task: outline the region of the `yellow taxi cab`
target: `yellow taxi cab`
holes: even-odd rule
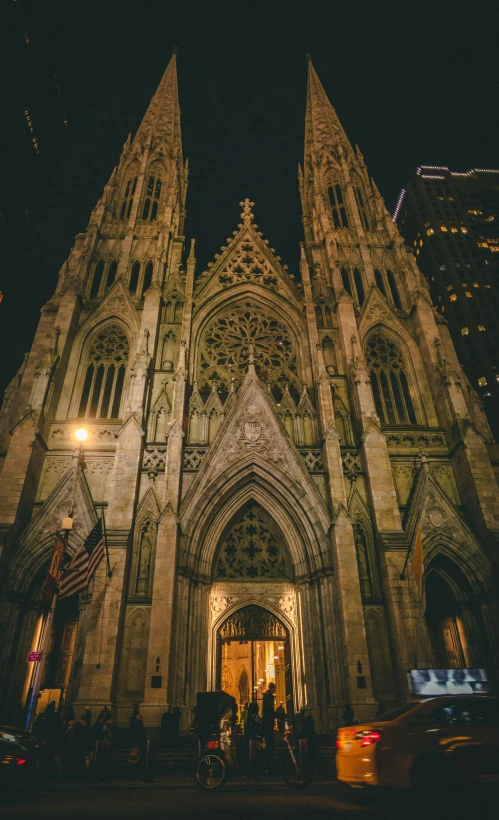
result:
[[[338,729],[336,763],[338,780],[355,787],[364,786],[391,787],[399,789],[424,788],[452,789],[458,786],[468,786],[479,783],[499,783],[499,698],[476,695],[470,696],[441,696],[407,703],[386,713],[371,723]]]

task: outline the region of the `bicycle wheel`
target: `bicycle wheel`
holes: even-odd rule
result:
[[[196,781],[198,786],[205,789],[215,789],[219,788],[225,783],[227,776],[227,769],[225,761],[219,756],[212,754],[205,754],[197,761],[196,772]]]
[[[312,773],[309,761],[308,756],[301,753],[298,747],[290,747],[289,751],[285,752],[281,755],[281,761],[280,774],[285,783],[291,788],[296,790],[308,788],[312,781]]]

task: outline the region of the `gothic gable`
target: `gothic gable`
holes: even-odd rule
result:
[[[369,329],[377,324],[384,324],[396,330],[402,338],[406,338],[407,332],[397,315],[385,297],[378,288],[372,285],[362,308],[358,324],[360,337],[364,339]]]
[[[274,249],[268,247],[268,240],[264,240],[256,225],[252,224],[253,216],[251,209],[252,203],[247,199],[240,205],[244,208],[241,215],[243,220],[232,238],[227,239],[227,245],[222,247],[222,254],[215,255],[215,262],[210,263],[206,272],[202,274],[197,283],[196,292],[198,303],[210,298],[213,294],[230,289],[241,284],[255,286],[277,292],[296,303],[300,298],[292,277],[285,266],[281,264],[280,257],[275,256]]]
[[[254,371],[254,365],[250,363],[248,372],[220,428],[214,443],[203,460],[200,469],[183,502],[183,508],[191,506],[199,496],[211,491],[210,486],[220,485],[221,476],[239,463],[247,470],[257,463],[271,471],[289,486],[301,498],[306,495],[315,507],[325,511],[323,501],[276,413],[271,399]]]
[[[132,332],[138,333],[140,325],[135,308],[130,298],[129,292],[125,288],[120,276],[101,301],[88,316],[80,327],[79,332],[86,331],[91,327],[96,325],[101,321],[111,316],[116,316],[124,320]]]

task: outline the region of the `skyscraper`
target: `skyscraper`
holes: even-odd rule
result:
[[[166,703],[181,705],[187,730],[197,690],[225,688],[242,704],[274,682],[289,714],[307,705],[322,730],[335,726],[347,700],[360,720],[407,696],[406,670],[413,666],[487,666],[492,677],[498,670],[497,600],[492,573],[499,527],[499,493],[486,443],[491,437],[480,403],[466,390],[446,323],[433,307],[427,285],[367,171],[361,152],[353,149],[310,61],[308,69],[304,159],[298,175],[304,227],[300,269],[290,274],[255,223],[254,202],[242,199],[240,221],[206,270],[197,273],[194,240],[186,247],[184,228],[188,171],[182,152],[176,59],[174,54],[134,138],[129,137],[101,197],[61,269],[53,298],[45,305],[30,355],[7,391],[1,415],[0,535],[2,539],[1,680],[4,704],[23,705],[32,682],[26,652],[36,648],[43,611],[39,606],[55,535],[74,497],[74,526],[69,535],[69,552],[73,555],[96,523],[94,502],[105,507],[112,579],[100,565],[88,593],[66,599],[56,608],[54,632],[43,683],[75,705],[112,705],[118,724],[127,724],[131,705],[139,702],[147,724],[157,726]],[[425,610],[409,556],[422,539]],[[74,452],[76,428],[88,429],[84,473]]]
[[[461,363],[474,391],[478,391],[496,438],[499,433],[499,170],[472,169],[462,173],[452,172],[446,167],[420,166],[400,195],[395,218],[403,236],[414,249],[420,268],[427,278],[434,303],[449,323],[449,329]]]

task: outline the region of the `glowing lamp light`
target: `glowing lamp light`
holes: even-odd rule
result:
[[[88,431],[83,428],[81,428],[76,431],[75,436],[78,441],[83,442],[88,438]]]

